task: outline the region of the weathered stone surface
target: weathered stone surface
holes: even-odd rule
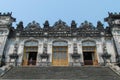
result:
[[[109,68],[107,67],[15,67],[13,68],[3,76],[0,78],[5,79],[67,79],[71,80],[72,79],[87,80],[120,80],[120,76],[119,76]]]

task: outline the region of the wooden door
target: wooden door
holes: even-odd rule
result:
[[[53,46],[53,54],[52,58],[53,56],[52,62],[53,66],[68,66],[68,47],[66,46]]]

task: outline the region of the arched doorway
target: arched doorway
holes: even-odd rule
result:
[[[98,61],[96,53],[96,43],[93,41],[83,41],[82,43],[83,57],[84,61],[84,65],[98,65]]]
[[[26,41],[24,45],[24,49],[23,62],[23,66],[36,65],[37,56],[38,50],[38,41],[30,40],[31,41]]]
[[[68,66],[68,43],[65,41],[55,41],[53,42],[52,51],[52,65],[55,66]]]

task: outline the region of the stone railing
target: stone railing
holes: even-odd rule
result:
[[[113,63],[111,63],[108,61],[106,65],[107,66],[109,67],[115,72],[119,75],[120,75],[120,68],[117,64]]]

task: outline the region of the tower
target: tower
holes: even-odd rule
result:
[[[16,21],[14,20],[16,19],[11,16],[13,14],[11,13],[2,13],[4,14],[0,13],[0,65],[1,67],[4,63],[5,58],[5,54],[4,51],[7,40],[10,30],[11,26],[12,26],[12,22]]]
[[[105,21],[109,24],[110,29],[111,27],[111,32],[113,36],[113,41],[116,52],[116,56],[117,60],[116,58],[117,62],[120,62],[120,13],[108,13],[109,15],[106,19],[105,17]]]

